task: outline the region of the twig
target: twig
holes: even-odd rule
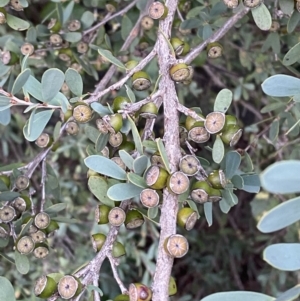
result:
[[[196,120],[199,121],[205,121],[205,118],[202,117],[197,114],[194,110],[187,108],[183,105],[178,102],[176,107],[178,111],[186,115],[186,116],[190,116]]]
[[[46,181],[47,172],[46,169],[46,157],[45,157],[42,162],[42,168],[41,185],[42,190],[41,193],[41,197],[40,208],[40,212],[43,212],[44,208],[44,206],[46,199],[45,191]]]
[[[240,11],[233,16],[219,29],[208,39],[204,41],[196,47],[189,52],[182,60],[186,63],[191,63],[204,49],[209,43],[217,41],[221,39],[238,21],[248,13],[250,9],[245,7]]]
[[[94,290],[93,293],[93,301],[101,301],[100,293],[98,291]],[[95,277],[93,281],[93,285],[97,287],[98,287],[98,276],[97,278]]]

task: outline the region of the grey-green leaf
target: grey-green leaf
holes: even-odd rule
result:
[[[127,178],[126,172],[115,163],[109,159],[99,155],[93,155],[88,157],[87,157],[84,161],[87,167],[101,174],[117,179],[122,180],[126,180]]]
[[[277,231],[285,228],[300,220],[300,197],[296,197],[278,205],[265,214],[263,216],[260,220],[257,226],[260,231],[264,233],[269,233]]]
[[[300,283],[292,288],[280,294],[279,297],[277,297],[276,301],[289,301],[296,300],[297,296],[298,298],[300,294]]]
[[[241,162],[241,156],[238,152],[234,151],[231,151],[227,153],[225,157],[225,172],[226,178],[231,179],[234,175],[239,167]]]
[[[104,106],[101,104],[97,102],[93,102],[91,105],[92,109],[96,112],[102,117],[104,117],[106,115],[110,115],[111,113],[109,109],[105,106]]]
[[[95,148],[97,152],[101,152],[105,147],[107,144],[109,137],[109,135],[108,134],[100,133],[99,134],[96,140],[95,144]]]
[[[83,83],[81,75],[74,69],[70,68],[66,71],[65,75],[65,79],[66,83],[71,91],[71,92],[77,96],[81,96],[83,92]]]
[[[170,166],[167,154],[163,143],[162,139],[158,138],[156,140],[158,150],[163,161],[166,169],[169,172],[167,173],[171,173],[170,169],[169,165]]]
[[[82,14],[81,19],[81,21],[83,25],[84,29],[91,27],[91,26],[93,23],[95,19],[95,18],[92,12],[90,11],[86,11]]]
[[[148,165],[149,161],[148,157],[144,155],[142,155],[134,160],[133,165],[133,169],[136,174],[140,175],[144,172]]]
[[[212,204],[211,202],[208,202],[204,203],[204,211],[205,217],[209,226],[211,226],[213,222],[212,209]]]
[[[65,78],[65,77],[64,73],[60,70],[56,68],[52,68],[45,71],[42,77],[41,83],[42,87],[42,91],[43,101],[48,102],[54,98],[57,94],[61,88],[64,82]]]
[[[254,174],[245,174],[241,175],[243,179],[244,183],[244,185],[243,190],[252,193],[258,193],[260,190],[260,180],[258,175]]]
[[[288,33],[292,33],[294,31],[298,24],[300,20],[300,13],[296,10],[294,10],[291,16],[288,21],[287,28]],[[285,1],[287,0],[283,0]]]
[[[257,26],[262,30],[268,30],[271,28],[272,22],[272,17],[269,11],[264,3],[261,4],[261,5],[251,10],[253,18]]]
[[[233,96],[232,92],[228,89],[222,89],[218,94],[215,101],[214,106],[214,111],[219,111],[224,113],[227,111],[231,104],[233,97]]]
[[[14,16],[10,14],[7,14],[6,17],[7,23],[9,26],[10,27],[15,30],[20,31],[26,30],[30,27],[30,23],[26,21]]]
[[[19,253],[18,251],[15,251],[15,259],[16,267],[19,273],[23,274],[24,275],[28,273],[30,268],[30,265],[29,260],[27,256]]]
[[[243,189],[244,187],[244,182],[243,178],[239,175],[234,175],[231,179],[231,181],[234,186],[235,187],[239,189]]]
[[[2,276],[0,276],[0,300],[11,301],[16,301],[15,296],[15,294],[14,289],[12,285],[8,279]]]
[[[71,43],[75,43],[79,42],[82,38],[82,34],[79,32],[68,32],[62,35],[63,39]]]
[[[37,80],[36,79],[36,78],[31,75],[27,81],[24,86],[25,90],[31,95],[38,100],[43,101],[42,91],[42,87],[41,83]]]
[[[213,145],[212,155],[213,161],[219,164],[223,159],[225,152],[224,144],[219,135],[217,135],[215,141]]]
[[[130,183],[122,183],[114,185],[108,189],[107,195],[112,199],[118,201],[129,199],[136,197],[138,197],[143,189],[143,188],[137,186]]]
[[[148,187],[144,178],[134,173],[129,173],[127,174],[128,180],[128,181],[135,185],[136,186],[143,188],[147,188]]]
[[[300,43],[298,43],[292,47],[286,54],[283,59],[283,64],[287,66],[289,66],[297,62],[300,58]]]
[[[274,301],[275,299],[276,298],[267,295],[255,292],[245,291],[228,291],[230,292],[225,292],[217,293],[210,295],[200,300],[203,301],[242,301],[240,300],[247,301]]]
[[[133,164],[134,160],[131,155],[124,150],[120,150],[119,153],[119,155],[122,160],[127,167],[128,169],[132,170],[133,168]]]
[[[12,88],[12,92],[10,92],[14,95],[20,91],[23,87],[27,81],[31,73],[30,69],[26,69],[18,75],[14,83]]]
[[[139,133],[137,128],[132,118],[128,117],[128,118],[130,125],[134,141],[135,145],[136,148],[140,155],[144,154],[143,153],[143,147]]]
[[[277,162],[271,165],[263,171],[260,177],[262,186],[264,189],[270,192],[283,194],[294,193],[300,192],[300,187],[299,183],[300,179],[299,173],[300,165],[300,160],[287,160],[285,161]]]
[[[103,48],[98,48],[98,53],[113,64],[120,68],[125,69],[126,69],[126,68],[122,62],[117,59],[117,58],[113,56],[111,52],[109,50],[101,49]]]
[[[133,104],[136,100],[135,94],[134,93],[130,87],[126,85],[125,86],[126,92],[128,97]]]
[[[278,244],[274,244],[269,246],[264,250],[263,257],[264,260],[277,269],[284,271],[296,271],[300,269],[300,243],[280,243]]]

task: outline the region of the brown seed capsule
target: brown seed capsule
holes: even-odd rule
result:
[[[126,217],[126,213],[125,212],[122,208],[118,207],[115,207],[111,209],[108,216],[109,223],[113,226],[121,226],[124,222]]]
[[[107,11],[107,12],[111,13],[115,13],[116,11],[116,7],[112,4],[109,3],[105,5],[105,7]]]
[[[200,166],[200,162],[196,156],[194,155],[186,155],[180,159],[179,167],[181,171],[185,173],[188,176],[193,176],[198,173]]]
[[[44,243],[37,243],[35,247],[33,253],[34,256],[39,259],[42,259],[48,256],[49,252],[49,247]]]
[[[156,153],[152,155],[150,159],[152,165],[157,165],[157,166],[165,168],[165,166],[162,158],[161,158],[160,154]]]
[[[34,52],[34,46],[30,43],[25,43],[21,46],[21,50],[20,48],[22,54],[25,55],[32,55]]]
[[[0,8],[0,25],[5,24],[7,20],[6,17],[7,14],[5,8]]]
[[[83,54],[87,52],[89,47],[87,43],[81,41],[79,42],[78,42],[76,46],[77,50],[77,52]]]
[[[152,292],[150,288],[143,284],[139,283],[131,283],[129,286],[129,300],[132,301],[150,301],[152,297]]]
[[[108,130],[106,124],[102,119],[98,118],[96,121],[96,125],[100,133],[107,134],[108,132]]]
[[[12,8],[17,11],[22,11],[24,7],[22,5],[19,0],[10,0],[10,4],[11,8]]]
[[[154,23],[153,19],[148,16],[147,16],[143,17],[143,18],[141,22],[141,26],[144,28],[142,29],[149,30],[153,27]]]
[[[151,208],[156,207],[159,203],[159,199],[160,199],[159,195],[156,190],[148,188],[145,188],[140,194],[140,200],[144,207]]]
[[[209,58],[217,58],[222,56],[223,52],[223,48],[221,44],[217,42],[212,43],[208,44],[207,49],[207,54]]]
[[[59,46],[61,45],[63,41],[61,36],[58,34],[52,34],[49,39],[51,44],[55,46]]]
[[[8,223],[12,221],[16,216],[16,212],[13,206],[6,205],[0,208],[0,221],[4,223]]]
[[[223,1],[228,8],[232,8],[232,9],[237,7],[239,3],[239,0],[223,0]]]
[[[36,145],[41,148],[45,148],[49,146],[52,142],[52,140],[49,134],[47,133],[42,133],[37,139],[35,142]]]
[[[73,121],[69,121],[71,122],[68,122],[65,129],[67,133],[67,134],[72,135],[77,135],[79,131],[79,127],[77,123]]]
[[[60,279],[57,286],[59,295],[64,299],[70,299],[77,295],[81,290],[81,284],[79,280],[75,277],[71,275],[66,275]]]
[[[187,254],[189,247],[187,239],[183,236],[179,234],[174,234],[169,237],[166,240],[164,244],[164,248],[167,254],[175,258],[180,258]]]
[[[204,125],[207,131],[211,134],[215,134],[221,131],[223,128],[225,124],[225,114],[221,112],[212,112],[207,115],[205,120]]]
[[[30,180],[27,176],[23,175],[19,175],[16,179],[15,181],[15,185],[17,189],[21,191],[22,190],[26,189],[29,186]]]
[[[126,170],[126,166],[120,157],[112,157],[111,160],[124,170]]]
[[[72,32],[77,31],[81,28],[81,22],[78,20],[73,20],[69,22],[68,26],[68,30]]]
[[[33,239],[29,236],[23,236],[17,241],[16,248],[19,253],[22,254],[26,255],[32,252],[34,248],[35,245]]]
[[[50,222],[50,217],[47,213],[43,212],[39,212],[35,217],[34,222],[37,228],[41,229],[45,229],[49,226]]]
[[[163,3],[156,1],[150,5],[148,12],[148,15],[153,19],[162,19],[166,18],[168,13],[168,9]]]
[[[210,134],[205,127],[204,127],[198,126],[200,127],[195,127],[191,129],[188,133],[188,139],[197,143],[203,143],[207,142],[210,138]]]
[[[109,140],[108,141],[111,146],[116,147],[120,146],[123,141],[123,137],[121,132],[116,132],[118,133],[110,133],[109,138]]]
[[[46,235],[43,231],[39,230],[38,230],[35,232],[30,234],[31,237],[35,243],[40,243],[45,241],[46,239]]]
[[[73,109],[73,116],[76,121],[80,123],[86,123],[92,119],[93,112],[89,106],[88,105],[80,104]]]
[[[272,23],[270,29],[271,32],[277,32],[280,28],[280,23],[276,20],[272,20]],[[300,4],[298,1],[297,4],[298,2],[300,6]]]
[[[254,8],[260,6],[263,2],[263,0],[243,0],[244,7],[245,6],[250,8]]]
[[[176,194],[181,194],[187,191],[189,187],[189,182],[190,184],[188,177],[183,172],[179,171],[178,171],[176,172],[175,172],[169,177],[168,182],[168,186],[171,191]]]

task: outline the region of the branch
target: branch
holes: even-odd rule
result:
[[[196,120],[199,121],[205,121],[205,118],[204,118],[200,116],[193,110],[186,107],[178,102],[176,107],[178,111],[186,115],[186,116],[190,116]]]
[[[45,157],[42,162],[42,173],[41,184],[42,190],[41,197],[40,212],[43,212],[44,208],[44,206],[46,199],[45,188],[47,172],[46,169],[46,157]]]
[[[236,23],[248,13],[250,9],[245,7],[240,11],[227,20],[227,22],[219,29],[208,39],[204,41],[196,47],[189,52],[183,59],[184,62],[188,64],[192,62],[206,47],[208,44],[219,40],[233,27]]]

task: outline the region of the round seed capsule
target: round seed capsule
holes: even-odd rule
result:
[[[126,213],[125,212],[122,208],[118,207],[115,207],[111,209],[108,216],[109,223],[113,226],[121,226],[124,222],[126,217]]]
[[[22,11],[24,7],[22,5],[19,0],[10,0],[10,5],[14,10],[18,11]]]
[[[207,46],[207,53],[208,57],[213,58],[217,58],[222,56],[223,52],[223,48],[221,44],[216,42],[214,43],[212,43]]]
[[[201,127],[195,127],[191,129],[188,133],[188,139],[197,143],[203,143],[207,142],[210,138],[210,134],[206,129],[206,128],[199,126]]]
[[[141,22],[141,26],[144,28],[142,29],[149,30],[153,27],[154,23],[153,19],[147,16],[143,17],[143,18]]]
[[[78,20],[73,20],[69,22],[68,26],[68,30],[72,32],[77,31],[81,28],[81,22]]]
[[[114,258],[118,258],[125,255],[126,253],[124,245],[117,241],[115,241],[113,245],[112,252],[112,254]]]
[[[174,277],[171,276],[170,279],[169,284],[169,288],[168,290],[169,296],[175,295],[177,292],[177,287]]]
[[[106,145],[103,150],[101,152],[104,157],[109,158],[109,149]]]
[[[27,201],[26,202],[25,197],[18,197],[16,198],[12,201],[11,206],[12,206],[19,212],[23,212],[29,208],[30,206],[30,201],[29,197]]]
[[[179,171],[175,172],[169,177],[168,182],[168,186],[171,191],[176,194],[181,194],[187,191],[189,187],[189,180],[187,176],[183,172]]]
[[[81,41],[79,42],[78,42],[76,46],[77,50],[77,52],[83,54],[87,52],[89,47],[87,43]]]
[[[44,230],[48,236],[52,233],[58,229],[59,229],[59,225],[56,221],[52,220],[50,220],[50,223],[46,229]]]
[[[57,284],[53,278],[46,276],[42,276],[37,279],[37,280],[34,287],[34,292],[36,296],[45,299],[51,297],[57,290]]]
[[[190,71],[188,67],[185,63],[179,63],[175,65],[174,65],[171,67],[169,72],[172,80],[178,82],[182,82],[186,80],[189,76],[190,75]]]
[[[159,203],[159,195],[156,190],[148,188],[145,188],[140,194],[140,200],[143,205],[144,206],[148,208],[152,208],[157,206]]]
[[[171,38],[170,42],[174,50],[176,55],[178,56],[182,54],[184,46],[184,42],[178,38],[174,37],[176,38]]]
[[[99,118],[99,119],[96,120],[96,125],[100,133],[107,134],[108,132],[108,130],[106,124],[103,120]]]
[[[48,256],[49,252],[48,246],[45,244],[37,244],[33,252],[33,254],[36,258],[41,259],[42,259]]]
[[[81,104],[77,106],[73,109],[73,116],[76,121],[80,123],[86,123],[92,119],[93,112],[92,111],[90,107],[86,105]]]
[[[35,245],[33,239],[29,236],[22,236],[17,242],[16,248],[19,253],[22,254],[26,255],[32,252],[34,248]]]
[[[239,3],[239,0],[223,0],[225,4],[228,8],[232,8],[232,9],[237,7]]]
[[[221,189],[225,187],[226,185],[226,178],[224,173],[223,170],[213,170],[208,176],[208,180],[211,184],[213,188],[217,189]]]
[[[93,234],[91,238],[92,238],[92,245],[95,252],[99,252],[104,244],[106,239],[106,235],[105,235],[101,233],[95,233],[97,234]]]
[[[183,236],[179,234],[174,234],[172,235],[166,239],[166,240],[164,245],[166,253],[172,257],[176,258],[180,258],[184,256],[188,251],[189,247],[187,239]]]
[[[56,19],[52,18],[48,24],[48,26],[47,26],[51,33],[56,33],[60,30],[61,26],[60,22]]]
[[[133,229],[141,226],[144,222],[144,218],[142,214],[137,210],[135,209],[131,209],[126,213],[125,226],[128,229]]]
[[[145,175],[146,184],[150,187],[154,189],[162,189],[166,186],[168,177],[168,172],[163,168],[156,165],[153,165],[149,167],[146,172]]]
[[[217,202],[221,200],[222,198],[222,194],[220,189],[211,188],[208,200],[210,202]]]
[[[179,166],[180,170],[186,174],[188,176],[193,176],[198,173],[200,165],[200,163],[196,156],[194,155],[186,155],[180,159]]]
[[[117,113],[116,113],[112,115],[111,114],[108,118],[107,117],[108,121],[107,127],[109,131],[113,133],[118,132],[120,131],[123,125],[123,119],[121,114]]]
[[[52,140],[49,134],[47,133],[43,133],[36,139],[35,143],[38,147],[43,148],[44,148],[50,145],[52,141],[50,140]]]
[[[108,215],[110,211],[112,208],[106,205],[100,205],[96,207],[95,212],[95,221],[99,224],[107,224],[109,222],[108,217]]]
[[[30,236],[33,240],[36,243],[40,243],[45,241],[46,239],[46,235],[43,231],[39,230],[38,230],[35,232],[30,234]]]
[[[150,288],[143,284],[139,283],[131,283],[129,286],[129,300],[132,301],[150,301],[152,297],[152,292]]]
[[[207,131],[211,134],[215,134],[221,131],[223,128],[225,124],[225,114],[221,112],[212,112],[207,115],[205,120],[204,125]]]
[[[193,184],[191,193],[191,197],[194,202],[202,204],[208,201],[208,199],[211,188],[207,182],[205,181],[198,181]]]
[[[114,162],[120,167],[124,170],[126,170],[126,166],[120,157],[114,157],[110,159]]]
[[[122,96],[118,96],[114,98],[112,106],[113,111],[116,113],[120,110],[123,110],[127,105],[131,103],[130,99],[128,97]]]
[[[69,299],[75,296],[80,291],[81,287],[81,286],[78,279],[71,275],[66,275],[59,280],[58,287],[58,292],[60,296],[64,299]]]
[[[0,224],[0,238],[1,238],[5,239],[9,237],[9,226],[5,224]]]
[[[69,121],[71,122],[68,122],[65,129],[67,133],[67,134],[72,135],[77,135],[79,131],[79,127],[77,123],[73,121]]]
[[[30,180],[27,176],[23,175],[19,175],[16,179],[15,184],[16,188],[21,191],[22,190],[26,189],[29,185]]]
[[[165,166],[163,160],[160,155],[156,154],[153,154],[150,159],[152,165],[156,165],[164,168]]]
[[[149,102],[141,107],[140,111],[139,116],[147,119],[151,119],[156,118],[156,117],[158,113],[158,109],[154,102]]]
[[[178,225],[187,230],[188,231],[189,231],[194,228],[194,226],[198,218],[197,212],[192,209],[193,208],[188,207],[184,207],[179,210],[177,216],[177,221]]]
[[[168,13],[168,9],[163,3],[156,1],[151,4],[148,11],[148,15],[153,19],[162,19],[166,18],[166,17]]]
[[[25,43],[21,46],[21,50],[20,48],[22,54],[25,55],[32,55],[34,52],[34,46],[30,43]]]
[[[180,126],[179,129],[179,137],[180,145],[183,146],[184,146],[188,138],[188,131],[182,126]]]
[[[2,221],[4,223],[8,223],[12,221],[16,216],[16,212],[13,206],[6,205],[0,208],[0,221]]]
[[[123,141],[123,137],[121,132],[117,132],[115,133],[110,133],[108,142],[109,142],[110,145],[114,147],[117,147],[121,145]]]
[[[244,7],[245,6],[250,8],[254,8],[257,7],[263,3],[263,0],[243,0]]]
[[[242,129],[240,129],[240,127],[236,125],[229,125],[221,134],[220,136],[222,140],[225,144],[229,144],[231,148],[232,147],[237,144],[242,135]]]
[[[148,74],[146,72],[142,71],[137,71],[139,72],[134,73],[132,77],[132,84],[134,89],[140,91],[146,90],[146,89],[150,88],[151,84],[150,78]]]
[[[49,39],[51,44],[55,46],[59,46],[61,45],[63,41],[62,37],[58,34],[52,34]]]
[[[45,229],[49,226],[50,222],[50,217],[47,213],[43,212],[39,212],[35,217],[34,222],[37,228],[41,229]]]
[[[277,32],[280,28],[280,23],[276,20],[272,20],[272,23],[270,29],[271,32]],[[297,1],[299,8],[300,3],[298,2]]]

